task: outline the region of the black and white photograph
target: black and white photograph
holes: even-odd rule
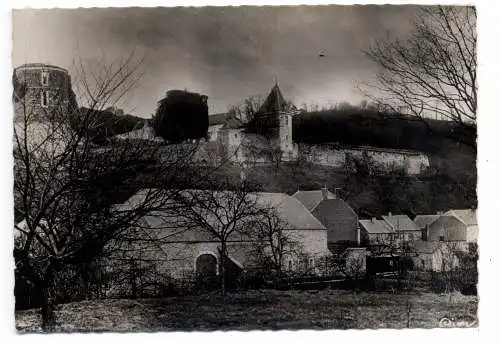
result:
[[[477,110],[478,106],[477,17],[475,5],[316,5],[12,9],[11,85],[13,197],[12,264],[15,331],[20,334],[47,333],[302,330],[478,328],[479,241],[477,181]]]

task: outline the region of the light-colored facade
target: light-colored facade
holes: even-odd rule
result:
[[[431,241],[476,242],[477,242],[478,234],[478,230],[476,210],[474,209],[466,209],[462,210],[451,210],[446,212],[428,226],[428,239]]]
[[[363,158],[364,153],[383,169],[402,168],[410,175],[418,174],[424,169],[430,166],[430,162],[428,156],[423,153],[413,151],[393,149],[384,149],[372,147],[360,147],[356,148],[350,147],[342,147],[337,145],[329,144],[314,145],[301,143],[299,147],[301,153],[305,158],[309,162],[326,166],[338,167],[342,167],[346,162],[349,157],[356,158]]]
[[[263,139],[254,134],[244,133],[242,122],[240,126],[223,124],[223,116],[219,114],[210,116],[209,141],[219,141],[221,146],[224,146],[227,159],[235,163],[272,163],[278,157],[285,162],[295,160],[301,156],[310,163],[333,167],[342,167],[348,158],[361,158],[365,155],[372,159],[380,167],[389,171],[393,168],[401,168],[411,175],[417,174],[430,165],[429,159],[426,154],[414,151],[391,149],[383,149],[372,147],[340,147],[336,145],[328,144],[315,145],[302,143],[298,144],[293,142],[293,115],[298,112],[293,108],[279,107],[280,102],[284,103],[279,87],[275,85],[265,102],[263,106],[273,104],[278,118],[275,124],[278,128],[276,137],[271,139]],[[235,139],[227,139],[234,135]],[[235,153],[238,149],[240,153]],[[240,133],[234,132],[235,129]]]
[[[215,264],[214,273],[218,275],[220,266],[220,243],[209,231],[194,227],[187,228],[180,216],[171,215],[163,216],[153,214],[145,217],[138,227],[130,234],[132,238],[129,246],[125,243],[121,243],[122,249],[118,249],[109,260],[111,265],[115,261],[135,261],[144,265],[149,265],[156,274],[175,279],[193,278],[200,270],[201,260],[213,260]],[[287,224],[283,232],[289,240],[294,242],[294,249],[296,253],[284,256],[284,269],[290,271],[305,271],[306,265],[310,272],[315,272],[313,266],[332,254],[327,249],[327,229],[296,199],[283,193],[251,193],[249,197],[255,197],[259,206],[272,206]],[[259,267],[255,258],[255,241],[247,235],[234,232],[229,239],[227,244],[228,256],[232,264],[242,272],[249,271]],[[139,193],[132,198],[131,203],[137,201]]]
[[[393,243],[395,239],[395,234],[390,227],[384,220],[380,220],[374,217],[374,218],[362,220],[359,220],[359,224],[361,232],[361,243],[366,246],[383,245],[388,245]]]
[[[412,258],[414,263],[414,268],[418,270],[440,272],[449,271],[459,266],[460,261],[455,252],[458,250],[462,250],[466,247],[456,246],[456,244],[448,242],[425,241],[415,242],[414,249]]]

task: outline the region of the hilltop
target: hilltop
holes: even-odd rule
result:
[[[269,165],[265,166],[261,165],[246,170],[247,178],[259,184],[262,190],[292,194],[299,189],[317,189],[326,185],[329,189],[340,188],[339,195],[351,205],[361,217],[377,216],[387,212],[415,214],[420,213],[431,213],[452,208],[465,208],[477,205],[476,190],[476,154],[473,149],[450,138],[450,134],[456,133],[457,128],[453,123],[441,121],[428,121],[434,131],[429,131],[425,123],[406,116],[385,114],[374,111],[347,111],[331,110],[301,114],[294,118],[294,141],[311,144],[336,143],[346,145],[415,150],[425,152],[429,157],[431,165],[424,175],[410,176],[396,172],[390,175],[368,175],[352,173],[342,168],[333,168],[301,162],[282,163],[278,166]],[[239,181],[241,169],[236,166],[228,166],[218,170],[214,177],[221,179],[229,176]],[[125,122],[128,128],[137,127],[146,120],[127,115]],[[144,174],[139,172],[135,180],[143,179]],[[112,119],[109,124],[121,122]]]

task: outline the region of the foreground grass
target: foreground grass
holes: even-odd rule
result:
[[[119,331],[139,331],[236,330],[321,329],[406,328],[408,324],[407,304],[410,303],[410,328],[437,328],[442,317],[459,318],[466,316],[475,316],[477,311],[477,297],[466,297],[459,294],[443,295],[427,293],[419,294],[357,293],[331,290],[317,291],[269,291],[265,290],[234,294],[223,297],[219,295],[190,296],[174,298],[129,300],[112,299],[76,302],[62,305],[56,310],[57,322],[57,331],[69,332],[74,331],[86,332]],[[28,310],[16,312],[16,328],[21,332],[40,332],[39,310]]]

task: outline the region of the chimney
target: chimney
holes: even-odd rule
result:
[[[443,215],[443,211],[437,211],[437,215]]]
[[[392,212],[388,212],[388,217],[391,217],[392,216]]]
[[[375,223],[376,221],[376,217],[372,217],[371,220],[372,223]]]

